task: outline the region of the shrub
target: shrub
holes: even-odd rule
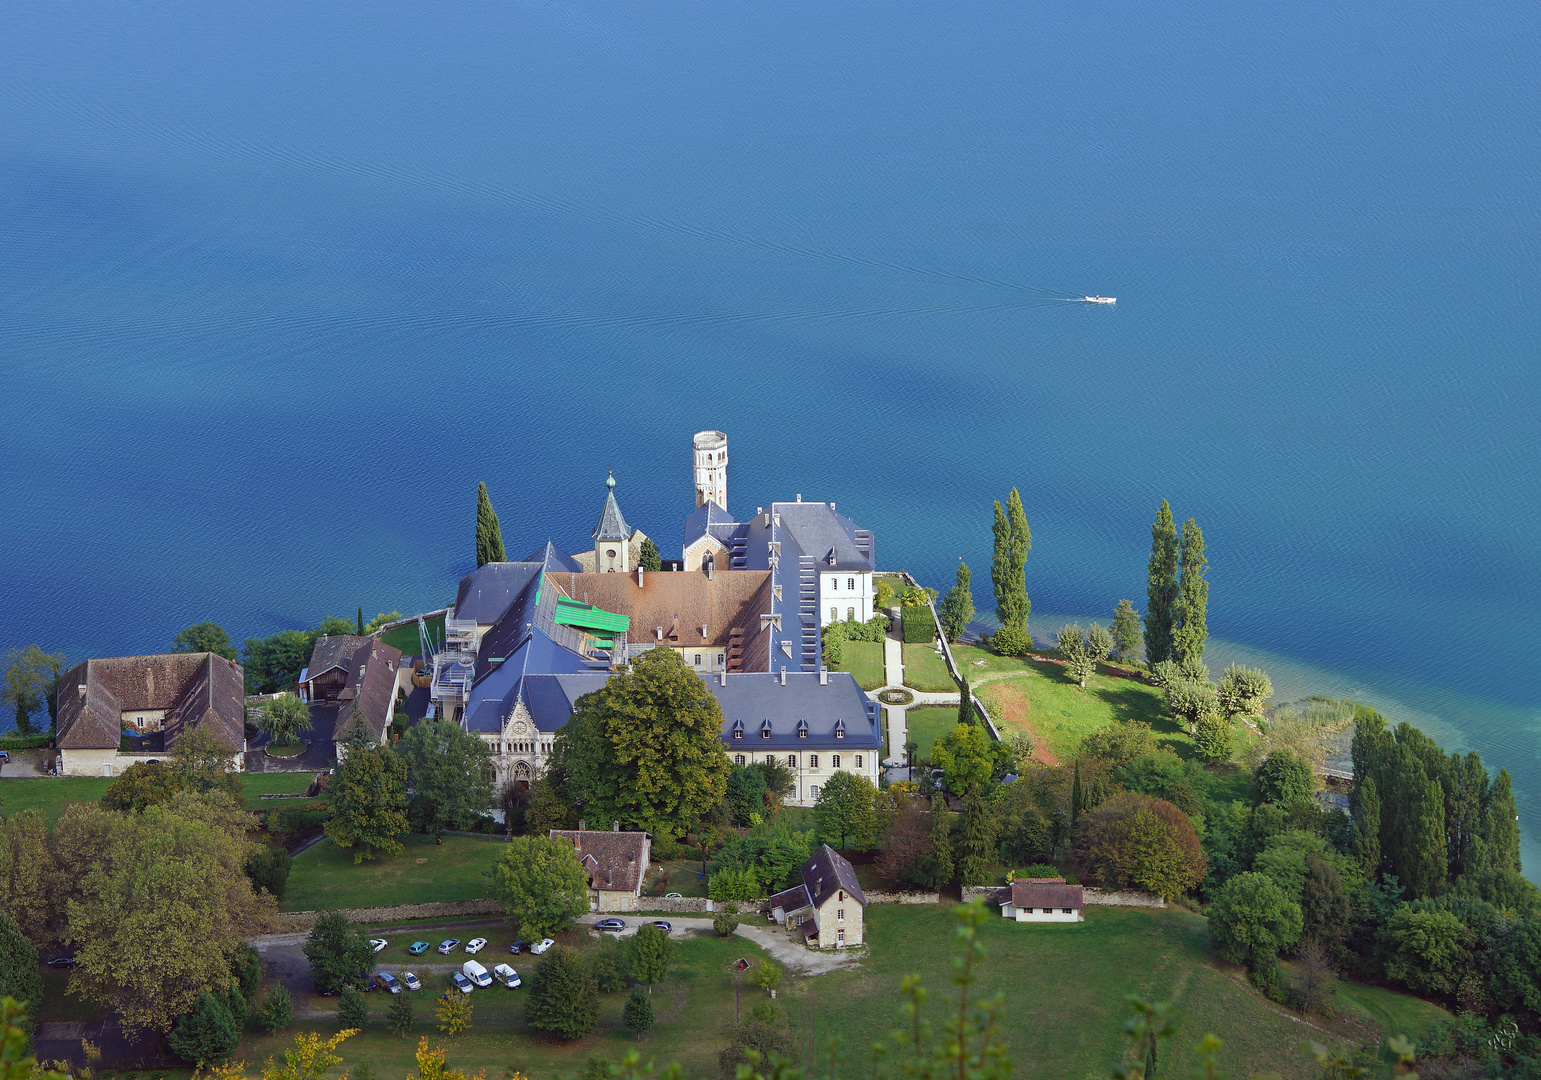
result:
[[[270,1034],[287,1028],[293,1020],[292,1002],[288,990],[280,983],[274,989],[263,1004],[261,1011],[261,1024],[264,1031]]]
[[[843,663],[843,659],[845,639],[842,629],[838,624],[833,624],[825,628],[823,635],[823,655],[826,666],[837,667]]]
[[[719,1069],[724,1080],[734,1080],[738,1073],[738,1067],[748,1061],[747,1052],[752,1050],[758,1053],[762,1062],[767,1060],[769,1054],[774,1054],[796,1061],[796,1047],[789,1033],[780,1029],[779,1025],[752,1021],[733,1032],[728,1045],[719,1053]]]
[[[340,1027],[363,1029],[368,1023],[368,1006],[362,995],[351,987],[346,987],[340,993],[337,1015]]]
[[[1192,822],[1178,807],[1165,800],[1131,792],[1120,793],[1084,815],[1075,841],[1075,859],[1082,871],[1095,874],[1105,887],[1141,889],[1174,899],[1203,879],[1208,867]]]
[[[1034,644],[1029,631],[1013,628],[1002,628],[994,633],[989,640],[990,647],[1001,656],[1015,657],[1024,655],[1033,650]]]
[[[254,890],[260,891],[265,889],[276,899],[282,900],[292,865],[292,859],[287,851],[279,847],[264,847],[250,857],[246,865],[246,874],[251,879]]]
[[[26,735],[11,734],[13,735],[0,736],[0,748],[8,751],[47,748],[54,738],[48,734]]]
[[[525,1019],[530,1026],[565,1040],[575,1039],[591,1033],[598,1026],[599,1014],[598,988],[586,967],[571,950],[559,947],[545,954],[536,968],[525,1010]]]
[[[902,609],[901,629],[903,642],[907,643],[930,644],[935,641],[938,631],[931,609],[923,606],[907,606]]]
[[[736,915],[725,913],[720,913],[713,918],[713,928],[719,937],[725,938],[733,935],[739,924],[739,920]]]
[[[714,874],[710,879],[708,885],[708,895],[711,899],[722,901],[759,899],[764,892],[754,872],[748,869],[723,869]]]
[[[1200,755],[1206,764],[1214,765],[1229,761],[1234,750],[1234,735],[1231,722],[1228,718],[1217,715],[1206,715],[1199,720],[1195,740]]]

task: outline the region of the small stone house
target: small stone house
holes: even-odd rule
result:
[[[776,894],[770,898],[771,915],[776,922],[800,930],[807,944],[815,948],[836,948],[857,947],[863,945],[863,913],[865,898],[852,864],[825,843],[800,869],[802,884]]]
[[[1002,917],[1020,922],[1084,922],[1083,886],[1067,884],[1063,878],[1015,879],[1008,890],[1004,890],[1000,903]]]
[[[637,910],[642,885],[649,864],[651,837],[647,832],[622,832],[617,829],[608,832],[596,830],[551,830],[548,836],[554,840],[564,840],[573,844],[578,859],[589,879],[591,909],[601,912],[621,912]]]

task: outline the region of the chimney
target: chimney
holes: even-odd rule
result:
[[[819,682],[821,686],[828,686],[828,670],[821,667],[819,673]]]
[[[801,503],[802,501],[802,494],[797,492],[796,497],[796,502]]]
[[[619,832],[619,824],[618,820],[612,822],[612,832]]]
[[[725,670],[720,673],[720,685],[724,687],[726,686],[726,678],[727,672]]]
[[[832,511],[835,510],[835,501],[830,501],[829,506]]]
[[[637,583],[640,590],[644,585],[644,568],[638,565],[637,572]]]
[[[706,563],[706,574],[709,581],[714,580],[714,561]]]
[[[779,669],[780,684],[782,687],[786,686],[786,668],[784,665]]]
[[[578,827],[579,831],[586,831],[586,820],[581,818]]]

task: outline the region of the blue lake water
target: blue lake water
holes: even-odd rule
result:
[[[546,540],[582,551],[613,466],[626,515],[672,551],[691,501],[689,434],[711,426],[729,432],[731,509],[795,496],[830,499],[878,534],[879,561],[945,587],[961,554],[987,597],[990,501],[1020,487],[1034,533],[1029,586],[1037,610],[1108,614],[1121,596],[1142,602],[1149,525],[1161,497],[1206,530],[1217,654],[1269,658],[1281,690],[1357,693],[1516,774],[1528,867],[1541,861],[1541,534],[1537,101],[1541,8],[1493,3],[1019,4],[616,3],[533,0],[241,5],[64,0],[0,6],[0,591],[7,606],[0,647],[35,641],[76,658],[162,649],[183,624],[212,617],[238,638],[316,623],[323,615],[438,606],[471,564],[475,483],[488,482],[512,554]],[[1092,292],[1118,296],[1116,308],[1044,300]]]

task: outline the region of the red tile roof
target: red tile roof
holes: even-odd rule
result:
[[[648,834],[644,832],[629,832],[590,830],[551,830],[549,838],[567,840],[573,844],[581,865],[589,876],[590,886],[596,890],[638,892],[647,868]]]
[[[1011,886],[1009,902],[1019,909],[1037,908],[1064,908],[1079,909],[1083,907],[1083,887],[1079,885],[1068,885],[1061,878],[1049,879],[1016,879]]]

